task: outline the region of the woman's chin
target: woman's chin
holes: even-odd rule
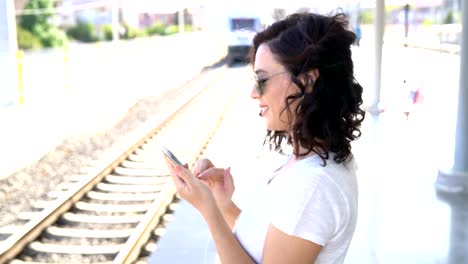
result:
[[[279,126],[274,124],[272,124],[267,121],[267,122],[266,126],[267,130],[272,131],[283,131],[285,130],[284,127]]]
[[[273,131],[274,129],[275,128],[267,124],[266,127],[267,130],[269,131]]]

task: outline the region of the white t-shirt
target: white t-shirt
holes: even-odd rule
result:
[[[299,161],[291,167],[275,176],[272,181],[259,189],[251,203],[243,209],[234,227],[234,233],[246,251],[257,263],[261,263],[265,239],[269,225],[271,224],[286,234],[302,238],[323,246],[315,263],[343,263],[356,226],[358,205],[358,192],[356,174],[356,168],[353,160],[338,164],[331,159],[327,160],[327,166],[320,166],[323,162],[317,154],[305,159]]]

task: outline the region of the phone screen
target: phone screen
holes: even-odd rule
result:
[[[163,153],[168,160],[175,165],[179,165],[184,166],[174,154],[169,150],[165,147],[162,147],[161,149]]]

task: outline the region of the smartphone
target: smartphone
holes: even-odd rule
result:
[[[162,147],[161,150],[165,156],[167,160],[169,160],[173,165],[177,165],[184,166],[176,156],[169,150],[165,147]]]

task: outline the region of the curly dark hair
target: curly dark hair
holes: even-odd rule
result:
[[[361,136],[360,126],[365,116],[365,111],[361,108],[363,87],[354,79],[354,68],[351,53],[351,46],[356,40],[355,34],[348,29],[348,21],[343,13],[328,16],[310,13],[296,13],[289,16],[283,20],[275,22],[264,30],[256,34],[253,40],[253,45],[250,55],[252,65],[255,65],[255,55],[260,45],[266,43],[274,56],[291,74],[291,81],[297,85],[302,92],[287,96],[285,110],[289,117],[293,116],[291,111],[295,111],[295,117],[290,125],[289,131],[268,131],[265,141],[273,149],[283,153],[283,139],[287,140],[287,145],[292,145],[294,156],[299,157],[314,152],[322,158],[324,167],[331,152],[334,160],[338,163],[345,161],[351,154],[351,142]],[[308,84],[303,81],[309,71],[318,69],[319,77],[312,83]],[[299,100],[295,109],[291,109],[291,105],[295,100]],[[299,146],[307,149],[307,153],[299,153]]]

